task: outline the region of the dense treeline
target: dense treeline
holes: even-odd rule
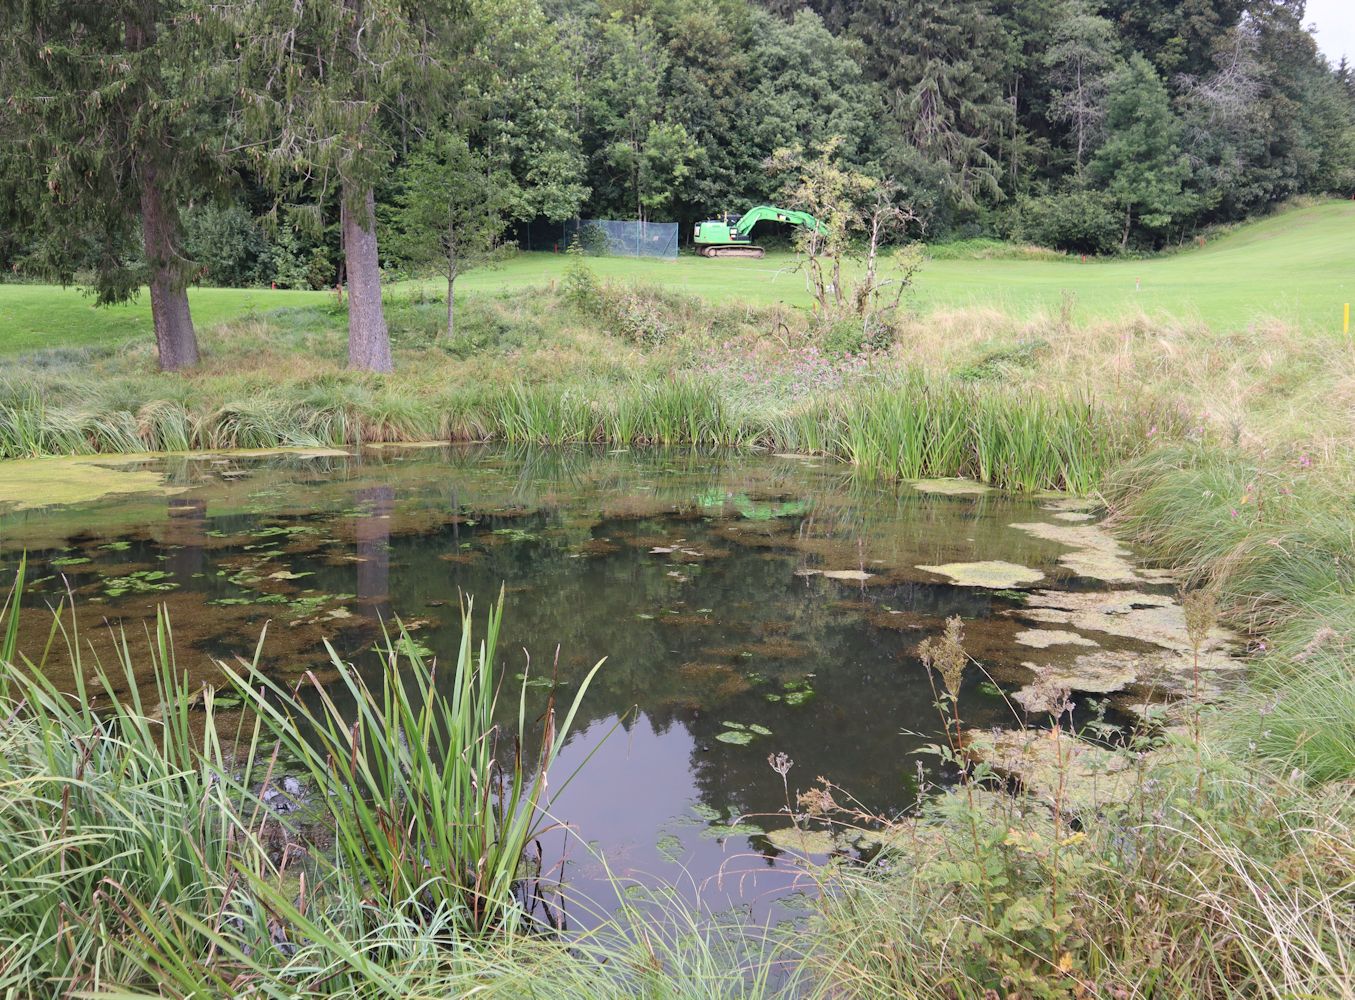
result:
[[[1087,253],[1154,248],[1184,239],[1205,225],[1238,220],[1299,193],[1355,193],[1355,72],[1326,63],[1303,24],[1303,0],[810,0],[467,0],[230,0],[112,0],[104,3],[33,0],[0,8],[0,193],[5,209],[0,264],[8,272],[90,282],[104,301],[117,301],[149,283],[163,361],[176,368],[196,358],[184,288],[193,282],[321,287],[344,280],[353,298],[354,365],[386,368],[379,295],[381,267],[442,268],[451,287],[460,272],[493,254],[513,225],[583,216],[691,221],[783,195],[785,181],[766,167],[777,149],[828,142],[844,168],[891,181],[929,238],[989,234]]]

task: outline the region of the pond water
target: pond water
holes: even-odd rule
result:
[[[1091,517],[1057,498],[1021,499],[950,483],[878,487],[857,483],[840,466],[801,456],[753,457],[579,449],[528,452],[444,447],[260,455],[204,455],[116,461],[110,466],[161,486],[71,507],[0,506],[0,585],[7,585],[23,550],[31,560],[22,649],[45,645],[50,618],[41,607],[73,591],[85,642],[108,658],[119,629],[142,651],[158,604],[169,607],[180,667],[196,679],[217,680],[213,658],[250,657],[264,623],[270,623],[262,663],[283,679],[326,667],[325,637],[341,656],[375,672],[380,621],[401,618],[419,644],[441,658],[454,657],[459,635],[458,595],[474,594],[482,611],[504,587],[508,604],[500,647],[510,678],[531,658],[534,675],[548,673],[555,655],[564,696],[605,655],[558,768],[585,768],[554,803],[577,836],[554,844],[575,893],[605,911],[613,902],[601,858],[615,875],[659,884],[679,882],[711,906],[739,904],[757,912],[793,897],[798,869],[766,834],[787,828],[787,789],[767,757],[786,754],[790,796],[823,776],[848,790],[868,809],[890,816],[914,807],[920,780],[947,781],[934,759],[917,751],[942,738],[933,689],[915,648],[951,614],[965,618],[969,651],[986,668],[969,672],[960,708],[969,726],[1010,726],[1019,720],[1003,693],[1026,682],[1034,655],[1021,587],[1056,595],[1112,592],[1117,584],[1094,564],[1084,577],[1060,529]],[[996,577],[968,580],[972,562]],[[1136,643],[1101,635],[1101,645]]]

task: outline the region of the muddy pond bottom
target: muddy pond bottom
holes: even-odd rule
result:
[[[581,772],[556,798],[551,812],[573,832],[552,832],[546,860],[562,871],[576,922],[615,907],[617,889],[606,873],[643,885],[675,885],[710,908],[745,907],[757,915],[790,908],[802,887],[788,807],[821,776],[849,791],[864,807],[888,817],[914,808],[920,783],[949,780],[934,758],[917,751],[943,738],[931,682],[915,650],[953,614],[965,619],[969,651],[984,668],[969,671],[959,707],[969,727],[1016,726],[1024,713],[1014,694],[1046,663],[1093,678],[1082,689],[1136,703],[1148,697],[1124,665],[1138,658],[1173,654],[1171,643],[1137,636],[1141,626],[1176,624],[1165,587],[1094,530],[1085,505],[1054,497],[1019,499],[954,480],[880,488],[855,482],[841,466],[802,456],[759,457],[587,450],[517,451],[439,446],[98,460],[99,499],[44,507],[41,489],[22,503],[0,503],[0,585],[8,585],[22,551],[31,561],[20,648],[41,648],[51,622],[45,606],[72,591],[84,641],[108,658],[117,635],[144,652],[158,605],[169,608],[180,666],[196,681],[219,681],[216,660],[250,656],[266,622],[263,664],[282,680],[326,669],[325,638],[341,656],[377,676],[381,623],[400,619],[424,654],[453,660],[460,635],[459,600],[473,594],[482,612],[504,587],[507,611],[499,651],[508,679],[531,667],[530,701],[543,708],[552,669],[565,699],[598,658],[608,658],[587,696],[556,773]],[[1151,620],[1117,630],[1087,616],[1116,602]],[[791,762],[784,780],[768,761],[775,754]]]

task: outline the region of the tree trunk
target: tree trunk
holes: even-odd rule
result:
[[[344,183],[341,214],[349,297],[349,368],[387,374],[393,370],[388,331],[383,313],[378,252],[375,224],[374,192],[370,184],[361,190]]]
[[[149,279],[152,316],[161,370],[178,371],[198,364],[199,354],[182,268],[178,265],[174,241],[176,225],[171,207],[166,206],[153,157],[147,155],[140,163],[142,229],[146,262],[150,272]]]
[[[447,303],[447,321],[446,336],[449,341],[454,337],[454,291],[455,275],[449,275],[448,280]]]
[[[139,181],[144,254],[148,269],[153,326],[156,336],[160,368],[166,371],[175,371],[195,366],[200,358],[187,295],[186,285],[176,246],[177,220],[173,203],[168,204],[160,183],[158,157],[166,154],[162,144],[153,137],[136,153],[135,164]],[[124,23],[126,45],[131,52],[141,52],[155,42],[155,12],[147,3],[127,10]]]
[[[1130,233],[1132,220],[1132,207],[1127,207],[1122,236],[1122,250],[1126,250]]]

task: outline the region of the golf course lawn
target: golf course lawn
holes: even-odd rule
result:
[[[1332,201],[1286,210],[1211,240],[1206,246],[1146,259],[1124,260],[959,259],[927,261],[917,278],[913,301],[920,311],[983,307],[1023,320],[1040,311],[1057,314],[1069,300],[1074,320],[1104,319],[1139,313],[1158,319],[1202,322],[1218,330],[1230,330],[1273,319],[1318,332],[1341,332],[1343,304],[1355,300],[1355,201]],[[114,342],[151,333],[148,297],[117,307],[99,308],[81,290],[39,285],[0,285],[0,353]],[[733,306],[809,305],[803,277],[794,270],[794,257],[783,252],[757,260],[709,260],[685,254],[676,261],[590,258],[588,264],[602,278],[659,285]],[[250,313],[334,301],[330,292],[201,288],[190,292],[195,321],[203,327]],[[515,290],[562,279],[569,258],[553,253],[522,253],[498,267],[471,272],[457,283],[460,293],[479,294]],[[432,294],[442,294],[441,282],[400,282],[391,287],[396,295],[422,287]]]

